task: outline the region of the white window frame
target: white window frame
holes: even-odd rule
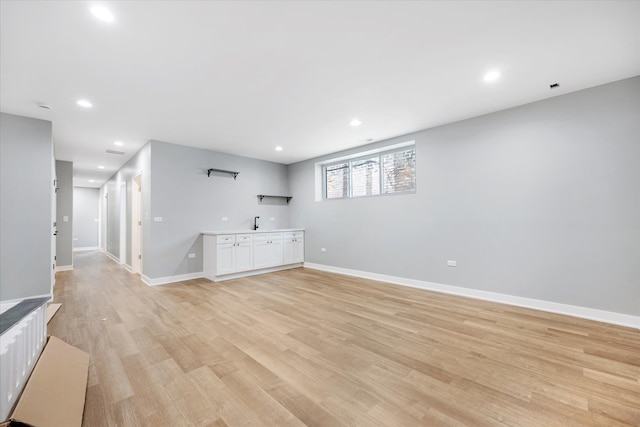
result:
[[[354,198],[371,197],[394,195],[411,194],[417,192],[414,185],[414,189],[400,192],[384,193],[383,181],[382,160],[383,155],[402,151],[406,151],[412,147],[415,152],[415,141],[409,141],[401,143],[356,153],[316,163],[316,201],[354,199]],[[379,177],[379,194],[353,196],[353,181],[351,177],[351,162],[373,157],[374,155],[378,157],[380,170]],[[327,198],[326,168],[342,163],[348,163],[348,195],[344,197],[339,197]]]

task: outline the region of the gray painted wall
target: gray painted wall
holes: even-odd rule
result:
[[[0,112],[0,300],[9,300],[47,294],[51,293],[51,283],[52,261],[51,257],[52,187],[52,122],[8,114]]]
[[[151,141],[151,182],[152,186],[150,219],[146,228],[150,231],[150,243],[143,248],[143,273],[151,278],[164,277],[202,271],[202,240],[200,232],[206,230],[251,229],[254,216],[261,216],[263,228],[280,228],[288,225],[290,206],[258,204],[257,194],[288,195],[287,166],[274,163],[156,141]],[[219,175],[208,177],[205,171],[210,168],[240,171],[236,181],[232,177]],[[196,253],[196,259],[187,259],[188,253]],[[156,217],[163,217],[163,222],[152,221]],[[227,217],[227,221],[222,221],[222,217]]]
[[[110,180],[106,185],[106,190],[104,203],[106,204],[106,213],[108,220],[108,226],[106,230],[106,250],[116,258],[120,259],[120,226],[121,184],[121,180]]]
[[[98,248],[98,239],[99,225],[98,221],[99,215],[99,200],[100,194],[99,189],[94,188],[74,187],[73,192],[73,248]]]
[[[640,86],[640,76],[404,136],[359,149],[415,140],[417,153],[417,190],[415,194],[315,202],[314,194],[314,163],[350,152],[346,152],[289,165],[289,180],[293,196],[290,225],[305,227],[306,258],[308,262],[586,307],[640,316]],[[457,260],[457,268],[447,267],[447,260]]]
[[[207,230],[250,229],[254,216],[261,216],[263,228],[280,228],[288,225],[290,206],[277,204],[258,204],[257,194],[288,195],[287,167],[284,165],[151,140],[129,163],[108,180],[100,194],[109,193],[109,214],[106,234],[109,238],[108,252],[119,258],[119,237],[114,230],[120,230],[119,203],[116,209],[111,204],[120,199],[121,183],[125,182],[127,195],[126,218],[127,253],[126,262],[130,266],[132,179],[139,171],[143,171],[142,186],[142,253],[142,273],[151,279],[192,273],[202,272],[202,239],[199,232]],[[208,168],[215,168],[240,171],[237,181],[229,176],[218,176],[206,177]],[[196,259],[188,259],[188,253],[196,253]],[[154,221],[154,217],[162,217],[162,222]],[[222,221],[222,216],[227,217],[227,221]]]
[[[150,192],[151,188],[150,171],[151,144],[148,143],[133,156],[119,171],[110,178],[100,190],[99,200],[101,208],[102,224],[101,248],[116,258],[120,259],[121,220],[125,221],[127,250],[124,259],[119,260],[124,264],[131,265],[130,251],[131,237],[131,180],[141,171],[143,184],[142,201],[143,220],[142,243],[143,247],[148,247],[150,240],[149,227],[145,226],[145,219],[150,209]],[[125,218],[121,218],[121,212],[120,207],[122,199],[121,194],[124,189],[126,196],[126,213]],[[105,196],[108,196],[108,209],[107,209]],[[143,274],[145,260],[143,258]]]
[[[59,267],[73,265],[72,243],[73,225],[73,162],[56,160],[55,165],[57,182],[56,203],[56,221],[57,225],[56,248],[56,266]]]

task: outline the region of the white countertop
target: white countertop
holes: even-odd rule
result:
[[[305,230],[302,228],[288,228],[284,229],[269,229],[247,230],[230,230],[208,231],[204,231],[200,233],[203,235],[209,235],[214,236],[219,235],[242,234],[270,233],[274,232],[282,232],[301,231]]]

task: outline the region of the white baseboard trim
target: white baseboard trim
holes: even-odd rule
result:
[[[73,248],[73,252],[82,251],[88,251],[97,250],[100,248],[96,246],[91,246],[93,247],[77,247]]]
[[[118,264],[121,264],[120,259],[116,257],[110,253],[106,251],[102,252],[104,253],[112,260]]]
[[[124,265],[125,271],[126,269],[129,273],[133,273],[133,270],[131,265],[125,264]]]
[[[152,279],[145,275],[141,275],[141,280],[149,286],[153,286],[169,284],[183,281],[196,279],[203,278],[203,272],[198,272],[194,273],[190,273],[172,276],[168,276],[157,278]]]
[[[576,317],[640,329],[640,316],[636,316],[612,312],[590,308],[534,299],[460,287],[380,274],[325,265],[305,262],[303,267],[363,278],[400,285],[432,291],[517,306]]]
[[[73,263],[72,265],[58,266],[56,266],[55,272],[69,271],[73,270]]]

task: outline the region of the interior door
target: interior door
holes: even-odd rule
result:
[[[52,266],[51,275],[51,295],[53,295],[53,289],[55,285],[56,254],[57,234],[57,226],[56,222],[57,208],[57,181],[55,171],[55,159],[53,165],[52,177],[51,204],[51,221],[52,225],[51,232],[52,233],[51,240],[51,262]]]
[[[133,179],[132,194],[132,222],[131,257],[132,273],[141,273],[142,261],[142,251],[141,238],[142,234],[141,197],[142,184],[141,179],[141,174],[137,174]]]

